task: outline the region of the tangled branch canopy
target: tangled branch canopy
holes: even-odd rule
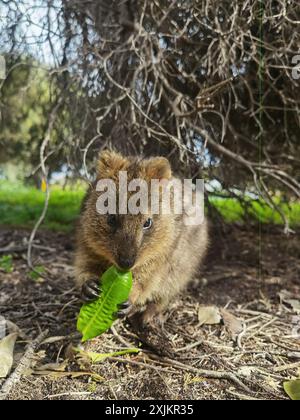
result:
[[[279,191],[289,198],[300,198],[300,76],[296,66],[300,43],[300,4],[298,0],[202,0],[29,0],[9,1],[0,0],[2,19],[0,23],[0,52],[8,56],[21,57],[30,56],[35,65],[46,67],[51,82],[49,111],[53,132],[45,145],[45,162],[62,164],[61,155],[74,173],[82,173],[82,168],[88,169],[100,148],[110,145],[127,153],[162,154],[168,157],[180,173],[193,177],[203,175],[218,182],[218,190],[233,195],[238,191],[258,191],[271,205],[276,206],[273,196]],[[33,139],[41,146],[44,138]],[[5,101],[1,100],[1,108],[5,108]],[[44,134],[50,128],[45,123]]]

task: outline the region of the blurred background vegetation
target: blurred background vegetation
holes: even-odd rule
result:
[[[94,175],[95,161],[101,148],[112,147],[128,154],[161,155],[168,157],[179,174],[191,178],[204,177],[207,183],[207,210],[212,218],[219,221],[255,224],[259,221],[283,226],[286,232],[300,225],[300,112],[299,79],[293,77],[295,63],[294,58],[299,52],[300,34],[295,30],[300,13],[300,2],[220,0],[191,1],[101,0],[97,1],[41,0],[0,1],[0,54],[6,60],[6,78],[0,81],[0,224],[32,228],[43,209],[47,185],[52,190],[45,224],[47,228],[69,230],[76,220],[84,192]]]
[[[34,187],[25,186],[21,182],[2,181],[0,183],[0,203],[1,225],[28,228],[33,228],[43,209],[45,198],[45,193]],[[85,194],[85,185],[81,182],[63,188],[59,185],[52,186],[51,191],[51,196],[48,211],[43,226],[48,229],[68,232],[73,230],[80,212],[81,202]],[[224,199],[211,196],[209,202],[218,212],[224,222],[242,224],[247,221],[253,224],[260,222],[266,224],[282,225],[282,220],[278,212],[274,211],[262,200],[254,200],[249,197],[247,209],[238,200],[231,198]],[[296,228],[300,226],[300,203],[281,203],[278,199],[278,204],[289,219],[292,228]]]

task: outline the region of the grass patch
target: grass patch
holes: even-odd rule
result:
[[[45,194],[37,189],[24,186],[21,184],[16,184],[0,181],[0,225],[32,228],[35,224],[41,214],[44,204]],[[69,189],[63,190],[56,186],[51,188],[51,194],[48,211],[43,226],[45,228],[58,231],[70,231],[78,217],[82,200],[85,193],[84,189],[80,187],[75,190]]]
[[[13,259],[11,255],[5,255],[0,258],[0,270],[2,270],[6,273],[10,273],[13,272]]]
[[[259,221],[266,224],[284,225],[281,216],[262,201],[249,200],[248,203],[247,209],[244,208],[238,200],[231,198],[226,199],[210,197],[210,203],[217,209],[227,223],[239,222],[242,223],[246,220],[253,221]],[[290,204],[282,203],[277,203],[289,220],[291,227],[300,227],[300,203],[295,202]]]
[[[6,226],[12,226],[28,228],[32,228],[38,219],[42,211],[44,203],[45,195],[42,191],[19,184],[13,184],[6,181],[0,181],[0,224]],[[52,230],[68,232],[73,229],[75,223],[78,218],[82,201],[85,191],[83,187],[79,186],[73,189],[69,188],[64,190],[56,185],[51,188],[51,195],[48,212],[42,227]],[[230,223],[235,222],[244,222],[245,220],[260,221],[264,223],[281,225],[282,221],[279,214],[275,212],[262,202],[249,200],[249,204],[247,212],[236,199],[221,199],[212,197],[210,200],[211,204],[218,210],[226,222]],[[292,227],[296,227],[300,226],[300,203],[295,202],[289,205],[281,203],[281,207],[289,219]]]

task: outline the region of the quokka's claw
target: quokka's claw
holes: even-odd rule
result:
[[[118,312],[114,314],[116,318],[122,319],[126,317],[130,311],[132,307],[131,303],[128,301],[127,301],[119,305],[118,306]]]
[[[89,303],[94,301],[99,298],[102,292],[101,288],[99,286],[99,280],[93,279],[90,280],[83,284],[81,292],[81,296],[82,300],[86,303]]]

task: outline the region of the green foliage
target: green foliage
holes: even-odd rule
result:
[[[287,394],[291,399],[291,400],[300,401],[300,379],[296,380],[290,381],[284,383],[284,389]]]
[[[0,141],[0,162],[3,163],[10,160],[27,162],[31,164],[37,164],[39,157],[39,148],[43,138],[49,112],[50,98],[50,82],[47,76],[47,72],[37,67],[37,63],[32,59],[23,57],[16,59],[7,55],[8,76],[1,90],[1,112],[2,116],[1,120]]]
[[[116,319],[116,314],[119,309],[119,305],[127,301],[132,287],[132,276],[131,272],[121,272],[116,267],[112,267],[104,273],[101,279],[101,288],[102,292],[100,298],[93,302],[83,305],[79,314],[77,326],[78,331],[82,333],[83,337],[82,341],[85,342],[102,334],[109,329]]]
[[[31,279],[36,282],[38,282],[41,278],[41,277],[46,271],[46,270],[44,266],[37,266],[28,274]]]
[[[103,353],[88,352],[78,349],[74,349],[79,355],[85,358],[87,358],[94,364],[96,364],[104,362],[107,358],[112,357],[116,357],[125,355],[130,354],[136,354],[140,352],[140,350],[135,348],[129,348],[121,351],[116,351],[116,352],[101,354]]]
[[[42,211],[45,198],[45,194],[33,187],[26,187],[20,183],[15,184],[5,181],[0,181],[0,225],[13,226],[32,228]],[[72,230],[79,215],[82,200],[85,194],[85,188],[79,183],[74,189],[68,188],[64,190],[61,187],[55,186],[51,188],[51,195],[48,212],[43,227],[51,230],[60,231],[68,231]],[[210,202],[220,213],[226,222],[230,223],[235,222],[244,223],[245,219],[255,222],[259,220],[264,223],[281,225],[282,221],[278,213],[273,211],[261,201],[253,201],[249,199],[249,206],[247,218],[245,210],[239,202],[235,199],[222,199],[211,197]],[[300,202],[294,202],[290,204],[281,204],[282,209],[289,218],[292,227],[296,227],[300,226]]]
[[[11,162],[21,168],[22,180],[40,165],[40,149],[48,129],[50,116],[62,95],[60,82],[57,76],[49,74],[49,69],[30,56],[20,56],[6,55],[7,69],[7,77],[0,88],[0,164]],[[70,121],[73,111],[71,104],[62,101],[55,119],[55,123],[51,130],[48,148],[53,150],[50,154],[48,149],[47,166],[50,174],[61,169],[62,165],[66,163],[66,154],[71,151],[64,149],[62,142],[71,137]],[[80,95],[80,88],[76,85],[74,95]],[[76,137],[80,129],[80,125],[76,126]],[[71,141],[72,151],[74,145]]]
[[[217,198],[211,197],[210,200],[211,205],[219,212],[226,222],[230,223],[237,222],[242,223],[246,220],[254,222],[261,222],[265,224],[271,224],[280,225],[283,223],[279,213],[273,210],[261,200],[255,200],[249,199],[247,203],[247,207],[244,207],[237,199],[231,198]],[[280,200],[276,200],[278,205],[289,219],[291,227],[295,227],[300,226],[300,202],[294,202],[290,204],[284,203],[280,203]]]
[[[35,188],[26,187],[21,184],[14,184],[4,181],[0,181],[0,224],[5,225],[25,227],[29,228],[33,227],[40,215],[44,206],[45,194]],[[51,196],[47,215],[43,227],[53,230],[64,231],[68,231],[72,229],[79,214],[81,203],[85,193],[84,188],[80,186],[74,191],[70,189],[63,190],[58,187],[53,187],[51,191]]]
[[[13,259],[11,255],[6,255],[1,258],[0,259],[0,270],[3,270],[5,273],[9,273],[13,272]]]

